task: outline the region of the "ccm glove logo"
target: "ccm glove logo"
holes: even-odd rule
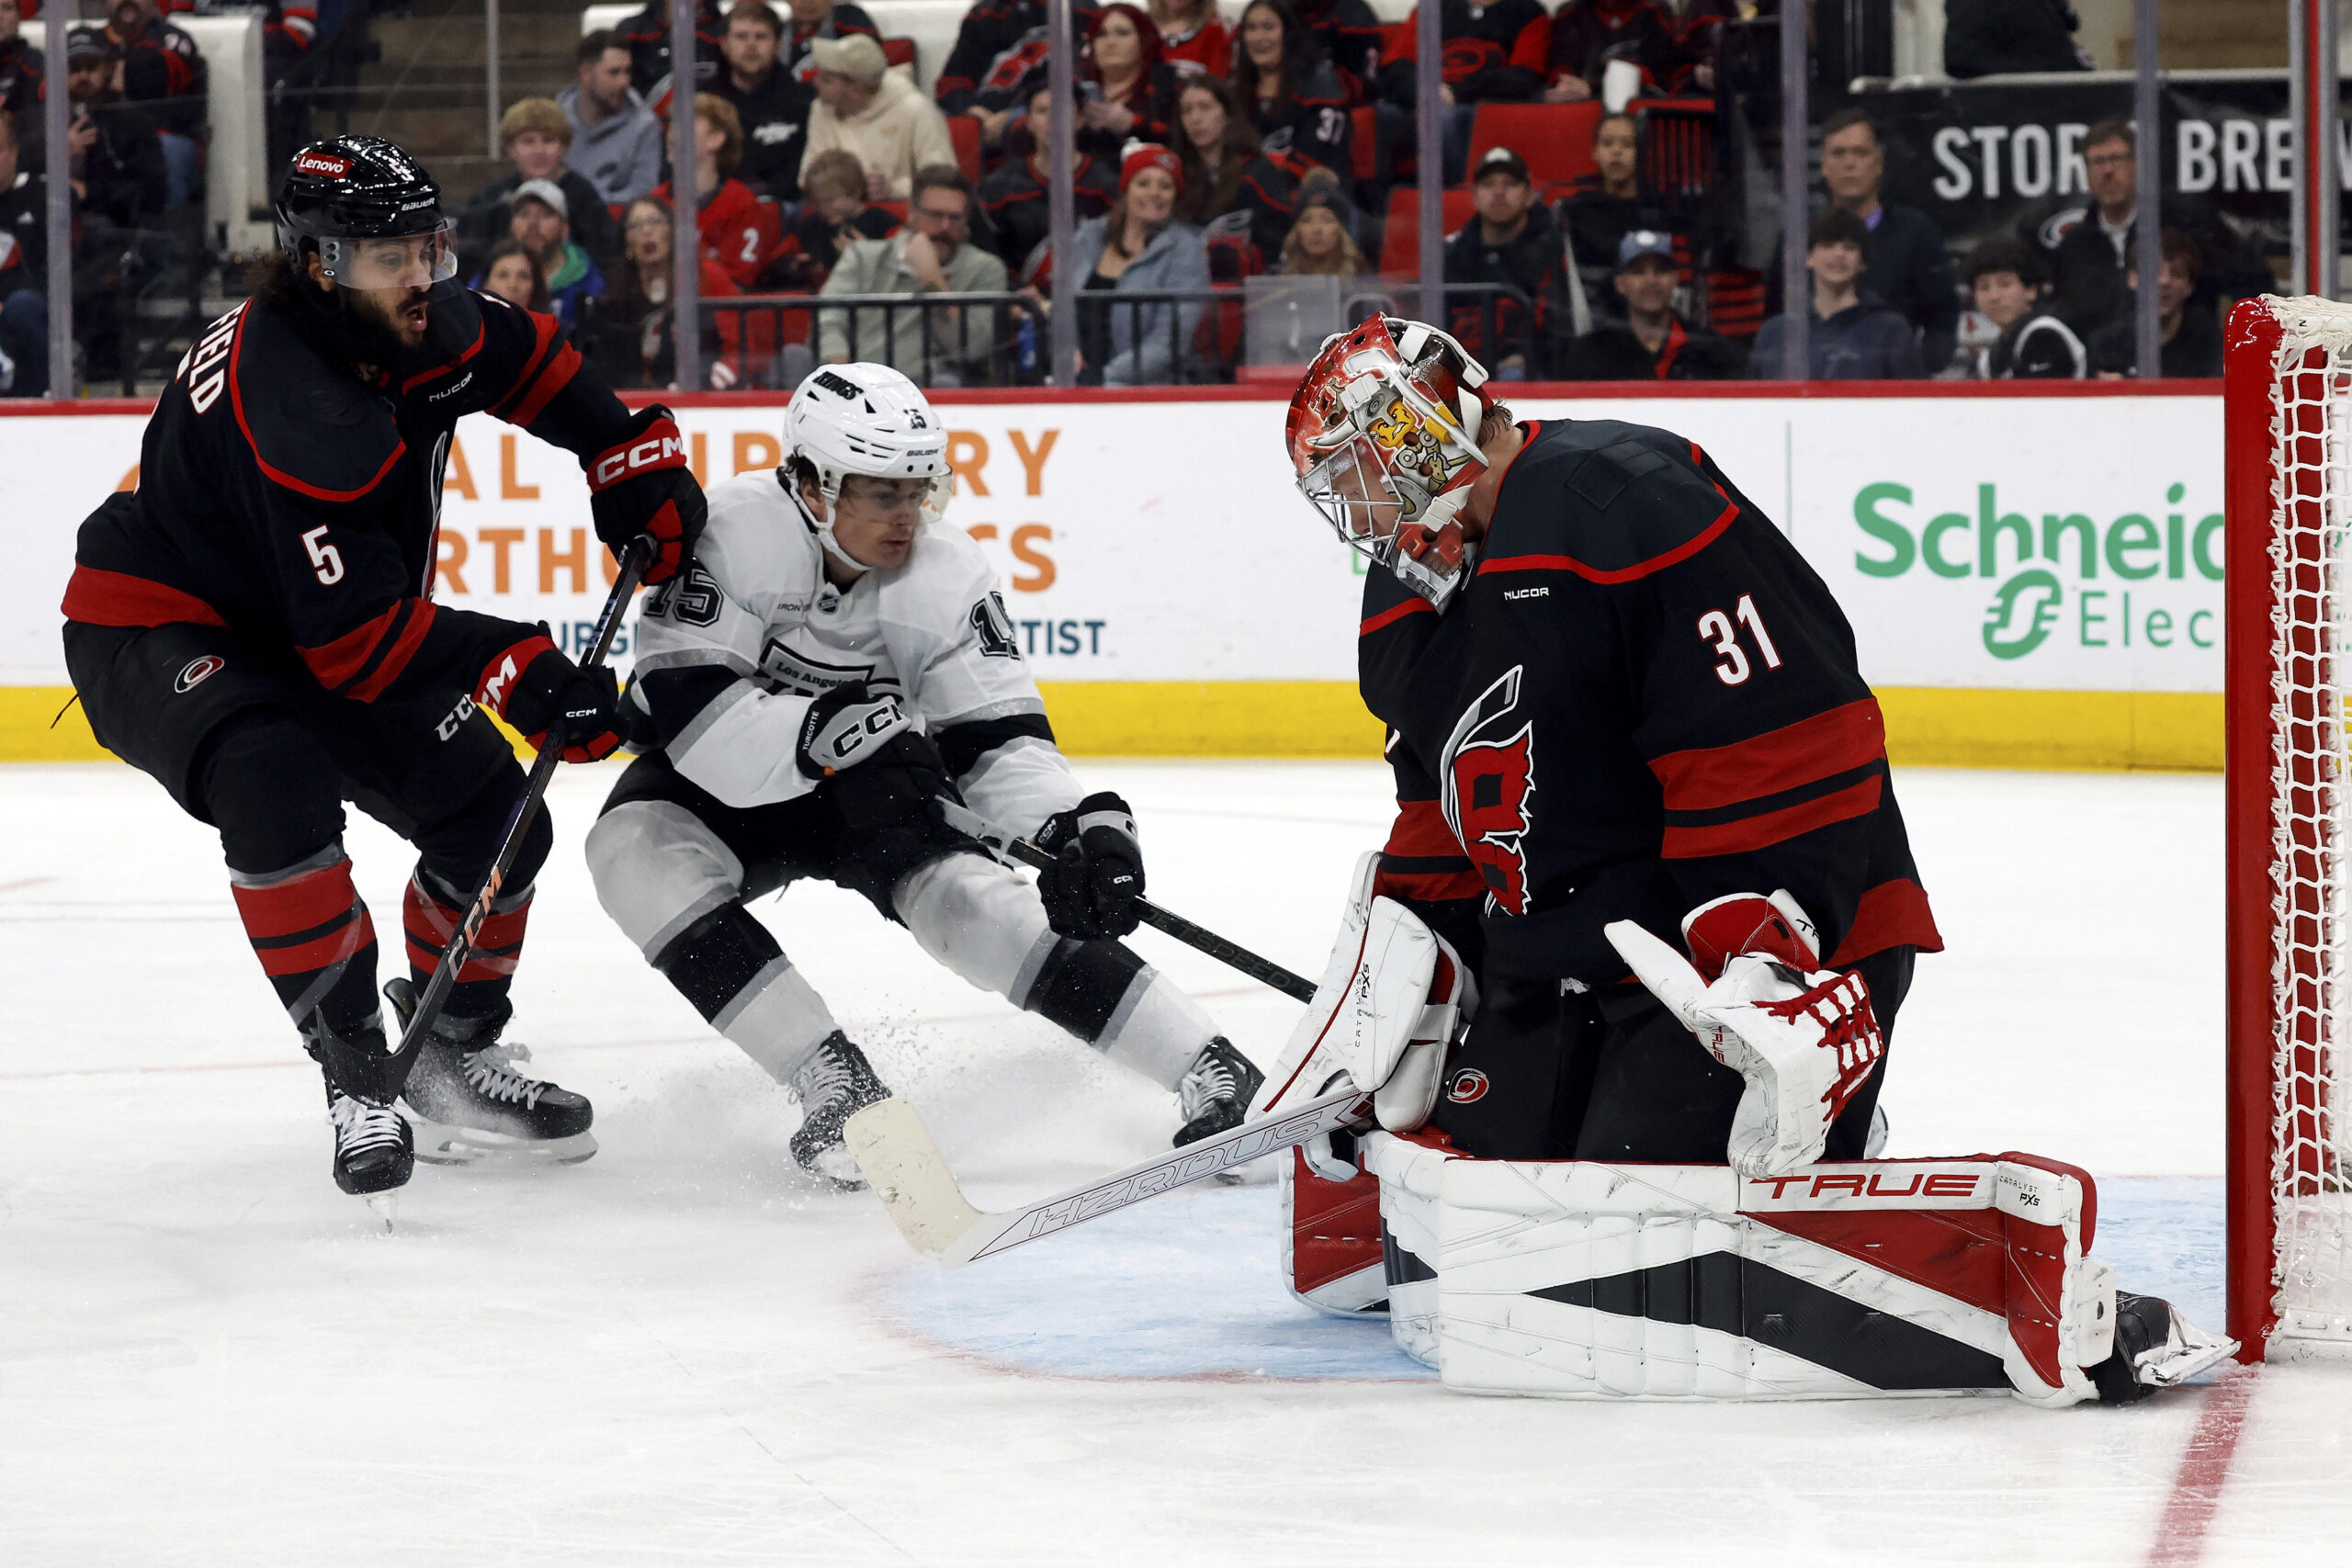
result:
[[[590,472],[591,490],[600,491],[639,472],[685,467],[687,462],[685,441],[673,423],[664,421],[643,438],[600,455]]]
[[[812,704],[801,728],[796,761],[806,777],[825,778],[856,764],[884,741],[908,726],[907,716],[896,692],[870,693],[863,683],[854,683],[831,691]]]

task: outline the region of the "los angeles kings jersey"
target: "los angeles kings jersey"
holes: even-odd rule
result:
[[[62,610],[66,619],[118,627],[184,622],[228,627],[334,694],[370,703],[473,689],[500,653],[540,634],[537,627],[433,603],[442,481],[451,434],[460,416],[482,410],[585,458],[622,437],[630,413],[564,340],[557,321],[487,296],[445,287],[432,298],[426,348],[395,374],[348,368],[300,303],[256,297],[206,328],[161,396],[144,432],[137,491],[110,497],[83,524]]]
[[[676,771],[728,806],[746,807],[793,800],[816,788],[795,760],[799,730],[811,704],[828,691],[854,682],[898,693],[913,721],[933,738],[967,805],[991,821],[1025,836],[1082,796],[1047,724],[1042,700],[1017,648],[989,562],[970,537],[950,525],[923,524],[902,567],[868,571],[845,591],[826,579],[820,544],[786,492],[780,473],[742,474],[708,489],[708,520],[690,570],[650,594],[641,611],[629,702],[649,718]]]
[[[1851,629],[1826,586],[1775,526],[1690,443],[1664,431],[1615,422],[1537,423],[1503,480],[1475,572],[1442,615],[1383,569],[1369,574],[1360,636],[1360,679],[1366,705],[1385,723],[1399,805],[1377,889],[1412,903],[1495,977],[1613,984],[1628,973],[1601,932],[1609,921],[1632,918],[1672,942],[1687,911],[1718,895],[1790,889],[1819,926],[1824,954],[1841,966],[1894,945],[1941,948],[1889,778],[1879,706],[1859,671]]]

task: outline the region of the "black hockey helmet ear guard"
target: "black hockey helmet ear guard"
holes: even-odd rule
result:
[[[457,265],[451,222],[442,210],[437,185],[415,158],[393,142],[376,137],[345,135],[308,145],[293,157],[274,208],[279,245],[299,262],[308,251],[319,254],[325,276],[348,288],[390,288],[412,281],[420,264],[429,285],[453,277]],[[402,247],[397,265],[390,256],[364,258],[363,241],[416,241]]]

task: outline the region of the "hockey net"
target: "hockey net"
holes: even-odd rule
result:
[[[2252,1358],[2352,1347],[2352,308],[2315,299],[2266,299],[2244,302],[2231,315],[2225,375],[2227,434],[2231,1330]]]

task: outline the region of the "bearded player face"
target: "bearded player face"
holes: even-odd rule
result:
[[[434,284],[447,274],[444,254],[450,243],[447,228],[428,233],[349,242],[354,254],[340,268],[346,279],[340,283],[327,276],[322,260],[314,251],[307,263],[312,283],[324,289],[342,291],[354,315],[409,350],[422,345],[429,321],[429,294]]]

